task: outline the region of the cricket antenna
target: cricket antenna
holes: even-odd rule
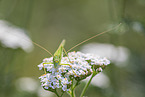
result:
[[[53,56],[49,51],[42,46],[32,41],[32,43],[39,47],[47,52],[52,56]]]
[[[119,24],[113,28],[107,30],[98,34],[87,39],[79,43],[71,48],[66,52],[68,52],[78,46],[94,38],[108,32],[114,29],[115,29],[121,25],[121,23]]]
[[[26,41],[30,41],[35,45],[46,51],[48,53],[53,57],[53,55],[46,49],[42,46],[38,44],[31,40],[22,38]],[[13,35],[19,37],[17,35],[13,34]]]

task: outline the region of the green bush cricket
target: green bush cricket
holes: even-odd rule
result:
[[[43,68],[46,76],[46,71],[44,65],[45,64],[54,64],[54,68],[56,68],[60,65],[69,65],[71,69],[71,65],[67,64],[61,64],[61,60],[64,55],[63,53],[65,53],[66,56],[68,52],[78,46],[96,37],[108,32],[120,26],[121,24],[122,23],[119,24],[113,28],[110,29],[100,33],[89,38],[79,43],[71,48],[67,51],[64,49],[65,41],[66,40],[63,40],[54,54],[53,56],[47,49],[46,49],[40,45],[34,42],[32,43],[34,44],[41,48],[50,54],[53,58],[53,63],[43,63]],[[75,73],[75,72],[73,73],[77,76]]]

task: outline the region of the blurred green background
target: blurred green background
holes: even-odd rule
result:
[[[85,95],[88,97],[145,97],[145,28],[144,30],[145,22],[145,0],[0,0],[0,17],[1,21],[9,23],[13,29],[21,29],[30,39],[39,44],[40,44],[52,53],[54,53],[60,43],[62,39],[66,39],[66,43],[65,47],[67,51],[69,49],[78,43],[88,38],[106,30],[122,22],[122,25],[117,29],[97,37],[77,47],[72,50],[78,51],[84,47],[81,47],[90,43],[94,43],[109,44],[116,48],[120,46],[126,48],[129,53],[125,52],[127,59],[125,56],[121,57],[116,57],[118,58],[114,60],[119,60],[125,57],[125,62],[115,61],[113,60],[109,66],[103,72],[109,80],[108,86],[104,88],[92,84],[88,89]],[[51,57],[47,52],[36,46],[29,54],[26,50],[21,49],[21,46],[12,48],[13,47],[7,47],[3,41],[5,36],[7,40],[8,39],[15,39],[19,37],[16,41],[26,47],[26,44],[23,45],[21,41],[26,39],[21,38],[15,34],[13,34],[13,31],[9,29],[9,26],[4,28],[4,26],[0,24],[0,42],[1,40],[0,49],[0,97],[52,97],[50,96],[57,97],[49,92],[45,92],[40,86],[38,77],[44,73],[40,71],[36,65],[40,64],[45,57]],[[80,94],[81,90],[84,86],[83,82],[77,90],[77,96]],[[117,52],[113,50],[111,55]],[[69,97],[65,93],[64,97]],[[12,45],[11,41],[7,42]],[[4,32],[8,34],[4,36]],[[13,35],[9,37],[9,34],[12,34]],[[10,30],[2,30],[4,29],[8,29]],[[91,45],[88,47],[92,48]]]

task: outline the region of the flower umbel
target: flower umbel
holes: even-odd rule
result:
[[[44,59],[42,63],[38,65],[39,69],[39,70],[43,70],[45,67],[46,73],[47,74],[42,75],[39,77],[41,84],[42,87],[46,90],[52,91],[52,92],[56,93],[57,89],[60,89],[62,92],[61,96],[66,91],[68,91],[68,93],[72,93],[69,91],[74,90],[74,89],[78,84],[79,82],[94,73],[95,73],[95,75],[102,71],[110,62],[107,58],[102,58],[98,56],[91,54],[86,54],[79,52],[71,52],[67,54],[69,55],[68,56],[62,57],[60,64],[56,67],[54,67],[53,61],[53,57],[47,58]],[[44,63],[44,68],[43,66]],[[58,94],[57,96],[59,97]]]

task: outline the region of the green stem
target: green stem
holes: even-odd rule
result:
[[[56,97],[60,97],[56,90],[55,91],[54,93],[58,96]]]
[[[61,97],[63,96],[64,92],[64,90],[60,96]]]
[[[56,97],[61,97],[57,94],[59,93],[54,93],[58,96]]]
[[[93,73],[89,81],[88,82],[85,86],[82,92],[80,97],[84,97],[83,96],[87,89],[89,85],[92,80],[92,78],[97,74]]]
[[[72,85],[70,91],[66,92],[72,97],[76,97],[75,93],[75,89],[77,85],[79,85],[80,80],[79,82],[78,80],[75,84],[76,85],[73,85],[73,81],[72,80]]]
[[[72,93],[71,97],[76,97],[75,94],[74,88],[73,90],[72,88]]]
[[[76,97],[75,94],[75,90],[74,92],[75,86],[74,87],[73,82],[72,80],[71,92],[71,97]]]
[[[81,81],[77,81],[73,88],[74,90],[78,84],[79,86],[79,82]]]

